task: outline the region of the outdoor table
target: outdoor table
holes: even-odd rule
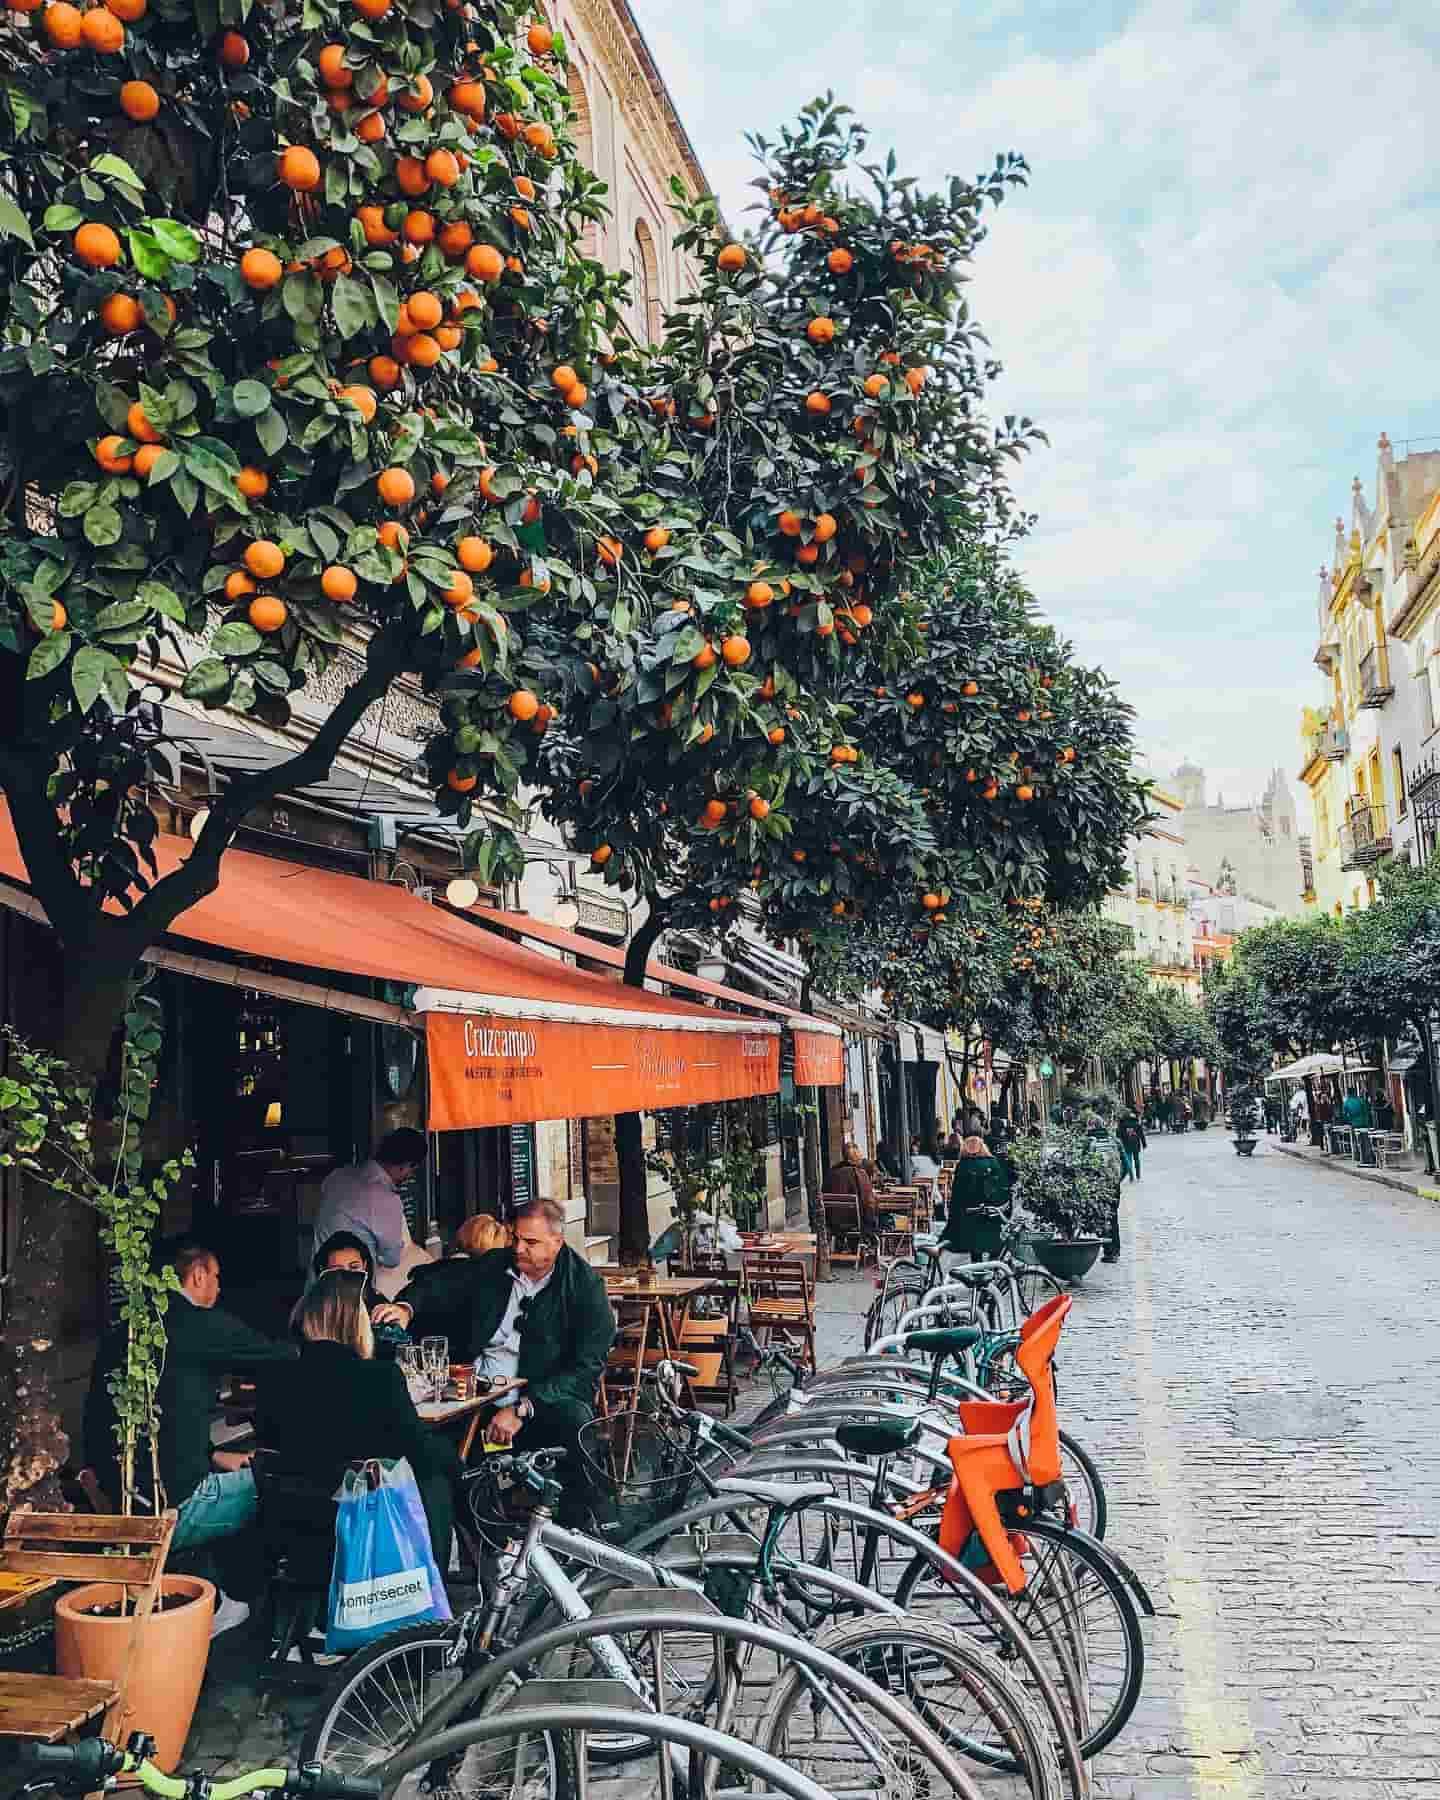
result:
[[[457,1446],[461,1465],[466,1464],[481,1422],[481,1414],[523,1384],[517,1379],[512,1387],[489,1390],[482,1394],[474,1394],[463,1400],[426,1401],[417,1403],[416,1410],[422,1423],[429,1428],[442,1429],[462,1420],[468,1421]]]
[[[724,1285],[718,1277],[688,1277],[654,1276],[648,1280],[605,1274],[606,1293],[611,1302],[638,1306],[641,1311],[641,1330],[636,1352],[634,1380],[631,1386],[632,1405],[638,1401],[642,1373],[645,1366],[653,1321],[657,1329],[659,1354],[665,1358],[674,1358],[690,1307],[697,1295]]]

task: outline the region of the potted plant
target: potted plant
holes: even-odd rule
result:
[[[120,1509],[125,1515],[165,1504],[158,1462],[159,1413],[156,1398],[166,1347],[164,1317],[175,1282],[173,1270],[152,1271],[151,1249],[164,1202],[184,1168],[194,1163],[188,1153],[147,1174],[142,1166],[141,1136],[149,1111],[162,1037],[160,1005],[136,988],[126,1010],[113,1117],[100,1116],[92,1089],[76,1081],[65,1061],[30,1045],[6,1026],[7,1075],[0,1079],[0,1163],[23,1169],[32,1186],[95,1210],[101,1243],[111,1256],[119,1319],[126,1328],[125,1357],[111,1377],[119,1455]],[[137,1599],[124,1582],[93,1582],[68,1591],[55,1605],[55,1655],[59,1675],[117,1681],[121,1706],[106,1721],[106,1734],[118,1741],[140,1728],[157,1738],[157,1766],[173,1769],[183,1750],[207,1662],[215,1595],[213,1584],[194,1575],[163,1575],[153,1611],[137,1622]]]
[[[1021,1221],[1029,1233],[1031,1251],[1037,1261],[1059,1280],[1077,1284],[1097,1261],[1111,1227],[1119,1171],[1115,1148],[1081,1130],[1053,1129],[1044,1140],[1018,1139],[1012,1151]]]
[[[1248,1086],[1235,1089],[1230,1102],[1230,1117],[1234,1146],[1238,1155],[1252,1156],[1258,1140],[1258,1128],[1261,1117],[1261,1106],[1254,1089]]]

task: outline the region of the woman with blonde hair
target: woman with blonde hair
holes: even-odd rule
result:
[[[972,1261],[983,1260],[999,1249],[1003,1234],[1003,1219],[999,1214],[1009,1209],[1011,1182],[1008,1166],[993,1156],[982,1137],[972,1134],[963,1139],[960,1158],[953,1168],[945,1230],[942,1239],[943,1248],[969,1253]]]
[[[497,1249],[509,1249],[513,1234],[510,1226],[492,1215],[476,1214],[464,1221],[457,1231],[453,1240],[452,1257],[475,1257]]]
[[[332,1269],[322,1274],[296,1307],[292,1322],[300,1341],[299,1363],[286,1365],[283,1378],[264,1383],[261,1389],[257,1435],[262,1446],[277,1451],[283,1472],[301,1475],[334,1492],[351,1460],[407,1458],[421,1492],[438,1567],[448,1568],[453,1511],[452,1484],[459,1476],[458,1456],[450,1439],[426,1429],[419,1418],[400,1369],[393,1360],[376,1360],[363,1273]]]

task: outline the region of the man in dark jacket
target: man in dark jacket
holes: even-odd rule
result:
[[[1138,1181],[1140,1177],[1142,1149],[1147,1146],[1148,1141],[1144,1127],[1137,1115],[1131,1109],[1123,1116],[1117,1133],[1122,1161],[1121,1181],[1129,1178]]]
[[[486,1376],[517,1375],[526,1384],[521,1399],[498,1410],[486,1427],[487,1440],[523,1450],[555,1446],[565,1449],[566,1513],[572,1518],[583,1511],[589,1495],[577,1443],[579,1430],[594,1417],[594,1392],[615,1335],[614,1319],[601,1277],[564,1242],[564,1211],[552,1200],[536,1200],[517,1211],[513,1248],[488,1253],[463,1265],[470,1314],[471,1342]],[[411,1282],[392,1303],[375,1308],[376,1321],[398,1320],[417,1339],[445,1321],[452,1296],[441,1311],[433,1308],[430,1283]]]

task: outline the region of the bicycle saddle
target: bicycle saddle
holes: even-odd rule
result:
[[[985,1336],[984,1329],[974,1326],[956,1326],[951,1327],[919,1329],[906,1332],[904,1339],[905,1348],[926,1354],[940,1356],[959,1353],[972,1347]]]
[[[833,1435],[845,1452],[863,1458],[879,1458],[897,1454],[909,1448],[916,1442],[921,1430],[921,1421],[915,1418],[874,1419],[841,1424]]]
[[[720,1492],[759,1500],[774,1506],[796,1506],[814,1499],[834,1497],[834,1490],[828,1482],[784,1482],[741,1478],[721,1478],[715,1483]]]

